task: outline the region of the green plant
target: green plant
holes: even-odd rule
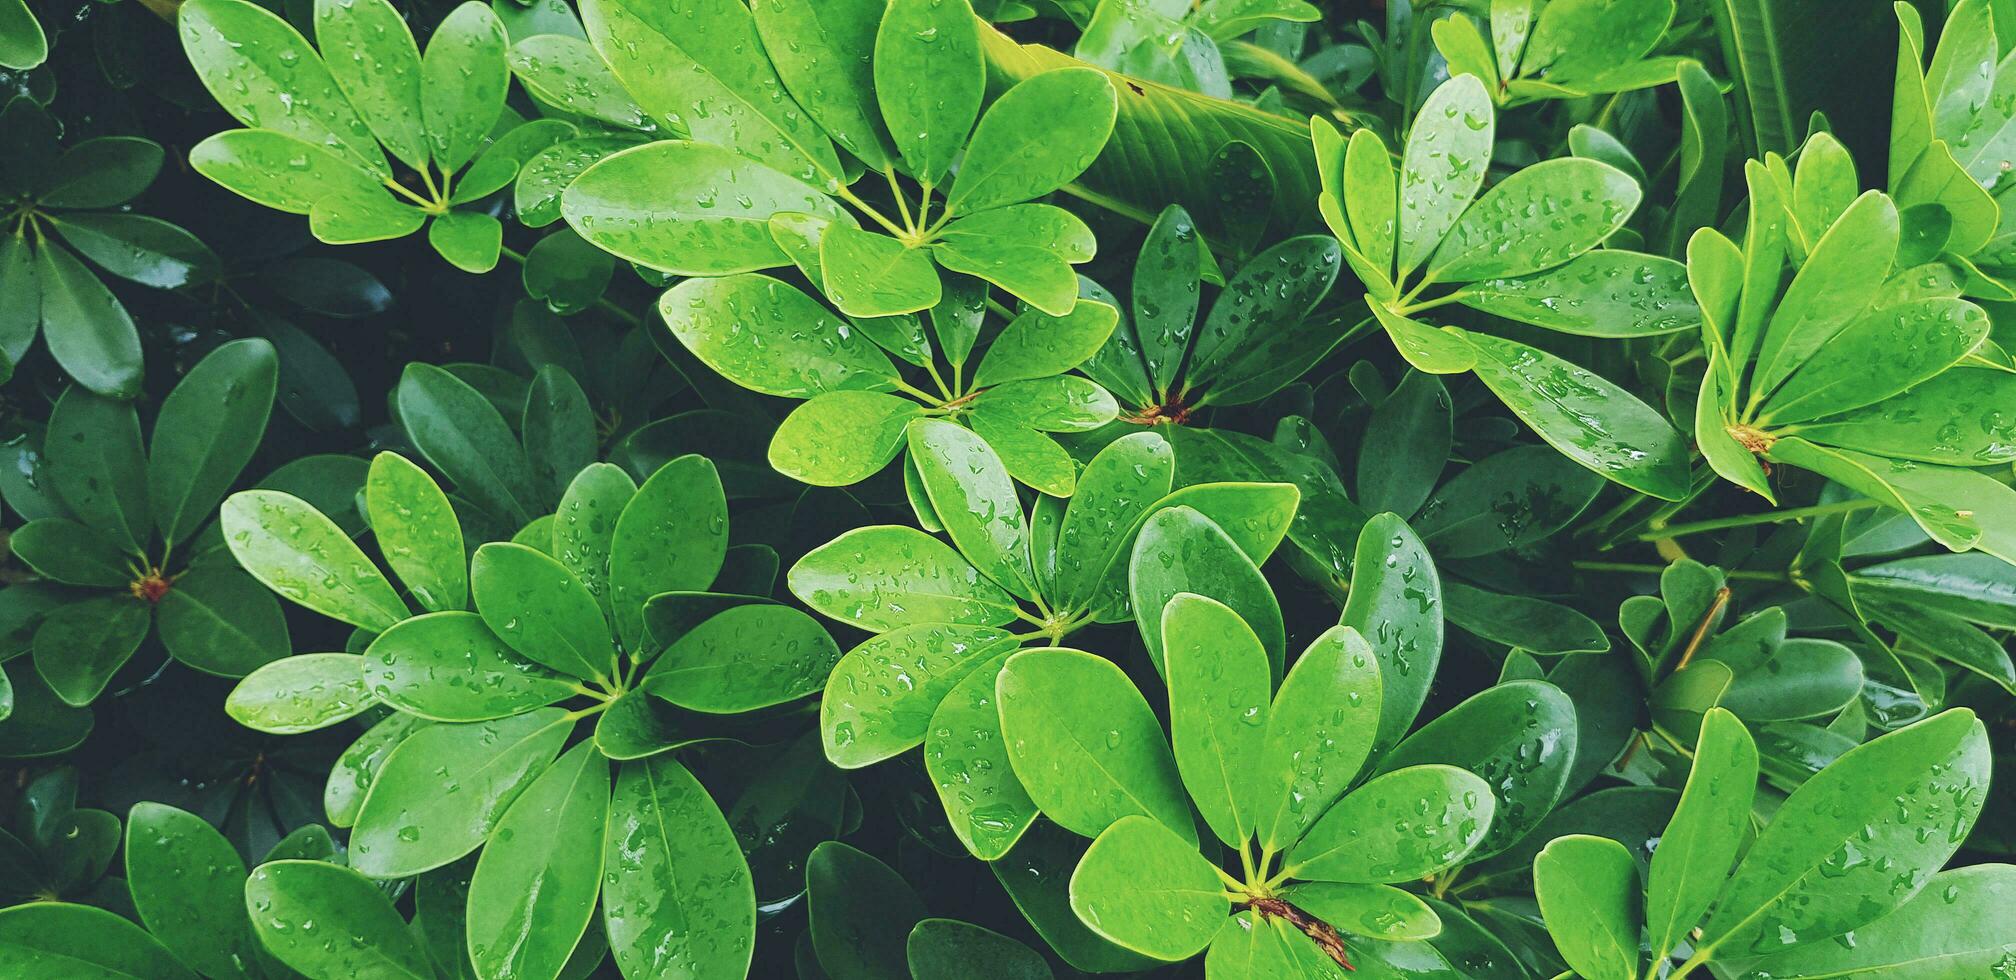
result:
[[[59,123],[31,98],[17,97],[0,109],[0,133],[6,134],[10,159],[0,170],[0,194],[9,227],[0,247],[0,353],[9,376],[39,335],[61,368],[92,392],[108,398],[129,399],[139,394],[143,371],[140,339],[129,311],[79,256],[114,276],[157,289],[175,289],[205,283],[219,275],[219,259],[200,240],[176,224],[119,209],[151,186],[165,161],[163,148],[149,139],[106,136],[61,146]]]
[[[614,465],[593,464],[574,477],[553,519],[533,523],[512,542],[485,543],[468,558],[454,509],[427,474],[395,454],[376,458],[363,496],[379,549],[422,613],[415,616],[381,571],[325,516],[298,498],[276,491],[246,491],[225,502],[225,539],[253,575],[285,598],[358,628],[357,653],[304,654],[271,663],[239,683],[226,706],[235,719],[264,732],[299,733],[342,722],[380,703],[395,709],[349,749],[332,773],[325,800],[332,823],[350,827],[350,866],[369,876],[400,879],[442,867],[482,849],[467,887],[468,955],[484,973],[556,972],[570,959],[600,898],[613,956],[626,974],[649,975],[673,963],[710,973],[745,969],[751,950],[756,906],[747,866],[729,825],[703,786],[669,752],[700,742],[708,719],[781,705],[815,690],[839,652],[810,616],[764,598],[774,566],[728,570],[726,502],[713,465],[700,456],[673,460],[639,485]],[[707,591],[712,584],[734,588],[739,572],[750,591]],[[577,726],[593,734],[567,748]]]
[[[239,980],[1048,979],[1089,975],[1430,980],[1965,978],[2010,974],[2016,700],[2011,258],[2003,208],[2016,5],[1727,0],[1201,0],[451,0],[0,0],[0,462],[0,976]]]
[[[64,391],[51,411],[33,478],[10,487],[5,499],[17,512],[33,517],[8,539],[14,555],[46,580],[6,589],[15,629],[31,631],[32,679],[17,669],[8,678],[29,699],[53,695],[38,741],[14,747],[20,754],[52,754],[72,747],[89,729],[89,714],[64,710],[91,705],[152,635],[177,660],[204,673],[240,677],[290,650],[289,630],[277,602],[234,565],[211,514],[253,456],[273,405],[277,366],[273,346],[260,339],[225,344],[196,365],[160,405],[151,440],[144,444],[135,407],[76,387]]]

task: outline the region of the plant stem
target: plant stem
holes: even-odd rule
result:
[[[1659,564],[1576,560],[1570,563],[1573,568],[1583,571],[1658,574],[1662,573],[1670,566]],[[1737,581],[1786,582],[1791,580],[1787,573],[1750,570],[1732,570],[1724,572],[1725,578]]]
[[[909,236],[910,232],[896,224],[845,186],[841,186],[835,191],[836,195],[856,208],[893,236],[903,239]]]
[[[1649,541],[1761,524],[1779,523],[1807,518],[1860,511],[1882,506],[1882,502],[1871,498],[1858,498],[1834,503],[1795,508],[1767,513],[1715,519],[1675,525],[1635,535],[1634,540]]]

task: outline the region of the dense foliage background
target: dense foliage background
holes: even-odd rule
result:
[[[0,976],[83,978],[1034,978],[1106,973],[1243,978],[2016,977],[2010,727],[2016,723],[2016,210],[2002,201],[2016,152],[2016,2],[1841,0],[490,0],[0,0],[0,577]]]

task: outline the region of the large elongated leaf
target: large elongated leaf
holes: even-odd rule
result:
[[[602,839],[610,797],[609,764],[590,743],[580,743],[531,784],[506,813],[479,861],[469,884],[467,939],[472,961],[481,976],[544,978],[559,977],[592,918],[601,882],[603,855]]]
[[[179,543],[209,519],[218,502],[256,450],[270,414],[278,375],[278,361],[271,343],[252,338],[223,345],[196,365],[163,403],[154,428],[148,461],[148,482],[155,523],[168,544]]]
[[[604,842],[603,911],[611,952],[626,976],[662,976],[676,971],[697,977],[745,975],[754,947],[756,908],[750,873],[730,826],[705,788],[668,754],[622,765],[616,780]]]
[[[1965,838],[1984,802],[1989,763],[1988,739],[1982,724],[1968,709],[1956,709],[1854,748],[1809,779],[1783,803],[1727,885],[1697,944],[1738,956],[1778,952],[1823,941],[1869,923],[1914,896]]]

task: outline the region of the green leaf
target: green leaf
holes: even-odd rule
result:
[[[47,58],[49,49],[46,35],[33,13],[26,5],[25,0],[0,4],[0,65],[10,69],[25,70],[37,67]]]
[[[1342,256],[1334,241],[1326,236],[1303,236],[1286,240],[1254,257],[1231,277],[1199,329],[1186,372],[1185,389],[1208,383],[1225,375],[1259,340],[1251,338],[1258,327],[1258,339],[1281,331],[1283,325],[1299,322],[1321,302],[1335,281]]]
[[[190,536],[210,514],[256,450],[271,409],[279,364],[271,344],[255,338],[222,345],[197,364],[165,399],[155,424],[148,460],[148,482],[155,523],[167,543],[176,544]]]
[[[493,542],[479,547],[471,563],[471,582],[476,607],[484,623],[512,648],[527,659],[569,676],[607,682],[615,655],[608,625],[593,594],[563,564],[542,552],[523,545]]]
[[[1192,507],[1176,505],[1156,510],[1142,525],[1128,562],[1129,599],[1153,663],[1160,672],[1164,668],[1160,619],[1165,604],[1179,592],[1190,592],[1216,599],[1231,608],[1255,632],[1267,653],[1271,675],[1279,675],[1285,660],[1285,639],[1280,609],[1272,591],[1257,567],[1218,523]]]
[[[1078,299],[1079,283],[1071,266],[1091,260],[1097,245],[1089,226],[1069,211],[1047,204],[1031,203],[1005,206],[956,219],[942,230],[932,246],[934,258],[943,268],[991,282],[1053,317],[1071,313]]]
[[[1442,932],[1442,921],[1424,900],[1404,890],[1390,886],[1331,882],[1312,882],[1294,886],[1284,891],[1284,898],[1296,906],[1324,921],[1359,935],[1379,940],[1408,941],[1432,938]]]
[[[1000,650],[953,685],[930,716],[924,742],[924,760],[927,773],[936,788],[950,828],[972,855],[991,862],[1011,852],[1036,822],[1038,809],[1017,777],[1009,757],[996,700],[997,680],[1004,662],[1016,651],[1005,639],[990,648]]]
[[[340,755],[332,767],[324,792],[324,808],[332,825],[339,827],[353,827],[368,790],[389,753],[409,736],[430,723],[408,714],[394,712],[371,727]]]
[[[1398,264],[1401,277],[1428,260],[1475,198],[1485,176],[1494,139],[1495,115],[1488,92],[1477,76],[1459,75],[1438,86],[1420,108],[1406,141],[1399,178],[1400,198],[1412,205],[1399,208],[1398,239]]]
[[[895,0],[883,13],[874,46],[873,72],[876,95],[883,119],[910,174],[927,187],[939,185],[973,129],[984,93],[985,73],[976,18],[967,0]],[[915,84],[922,77],[933,80],[929,87]]]
[[[0,910],[0,969],[14,976],[58,976],[80,980],[122,980],[139,977],[148,980],[194,980],[195,975],[185,968],[163,946],[139,926],[111,912],[88,906],[43,900]]]
[[[1977,520],[1975,512],[2006,508],[2007,487],[1977,471],[1894,460],[1810,443],[1801,438],[1776,439],[1766,456],[1773,462],[1788,464],[1816,472],[1859,493],[1870,496],[1909,514],[1930,537],[1953,551],[1978,548],[2008,560],[2016,551],[1992,537],[1986,524]]]
[[[580,37],[551,33],[515,37],[507,57],[513,74],[534,97],[550,105],[622,128],[648,131],[656,128],[656,122],[631,97],[590,44]]]
[[[592,463],[575,474],[563,494],[553,530],[554,553],[598,600],[606,616],[612,616],[609,564],[616,524],[625,507],[633,500],[638,488],[628,474],[614,464]]]
[[[740,275],[717,279],[691,279],[680,283],[661,297],[658,308],[672,332],[697,358],[738,385],[766,394],[802,398],[837,390],[887,390],[896,378],[896,371],[880,348],[796,288],[766,276]]]
[[[1142,244],[1131,285],[1132,329],[1141,346],[1141,361],[1145,364],[1156,394],[1166,393],[1177,378],[1194,329],[1206,251],[1193,219],[1180,205],[1171,204],[1156,219]]]
[[[1963,840],[1981,808],[1990,766],[1985,728],[1968,709],[1956,709],[1857,746],[1807,780],[1785,800],[1724,889],[1695,946],[1746,957],[1812,944],[1856,929],[1880,918],[1918,893]]]
[[[1989,322],[1981,308],[1959,299],[1930,299],[1877,309],[1855,319],[1812,355],[1763,401],[1757,423],[1794,423],[1872,405],[1929,380],[1951,367],[1988,338]]]
[[[239,677],[288,654],[291,648],[284,610],[265,587],[238,569],[220,564],[191,569],[175,579],[171,588],[158,604],[156,621],[161,641],[175,659],[204,672],[227,677]]]
[[[1499,805],[1490,785],[1468,771],[1447,765],[1415,765],[1375,777],[1327,809],[1288,853],[1287,867],[1297,879],[1359,883],[1391,883],[1426,877],[1465,860],[1485,839]]]
[[[350,866],[378,878],[407,877],[451,863],[478,848],[487,840],[510,805],[559,753],[573,724],[560,708],[542,708],[503,719],[467,724],[435,724],[412,733],[386,756],[360,809],[350,843]]]
[[[592,0],[579,8],[587,37],[631,96],[671,131],[688,133],[700,145],[720,153],[738,152],[801,181],[825,184],[839,179],[842,170],[832,144],[784,89],[766,54],[749,7],[726,0],[707,0],[678,7],[624,0]]]
[[[1099,834],[1072,875],[1070,889],[1071,907],[1095,933],[1126,948],[1166,961],[1183,961],[1209,945],[1232,906],[1216,869],[1199,855],[1193,843],[1149,817],[1135,815],[1121,818]]]
[[[878,859],[843,843],[829,840],[814,849],[806,863],[808,931],[822,970],[834,980],[871,980],[903,976],[907,971],[906,936],[925,915],[925,905],[902,877]]]
[[[1855,930],[1855,943],[1815,943],[1744,964],[1746,968],[1782,977],[1853,977],[1874,980],[1990,976],[2008,960],[2009,929],[2005,910],[2012,894],[2016,894],[2016,874],[2007,864],[1973,866],[1942,872],[1933,877],[1917,895],[1887,915]]]
[[[639,684],[654,694],[690,710],[718,714],[732,714],[785,703],[819,690],[841,654],[828,633],[806,613],[788,606],[753,604],[728,609],[706,620],[672,643],[654,662]]]
[[[445,172],[457,171],[473,157],[501,113],[511,74],[505,56],[508,43],[503,25],[487,4],[470,1],[457,6],[435,28],[421,65],[421,109],[433,161]]]
[[[877,526],[854,529],[809,552],[790,569],[787,580],[791,592],[817,612],[876,633],[915,623],[1001,626],[1013,621],[1017,608],[1014,597],[985,577],[950,546],[913,528],[901,526]]]
[[[399,980],[426,980],[436,975],[407,924],[375,884],[351,869],[322,861],[284,860],[265,864],[254,870],[245,884],[245,901],[254,927],[264,948],[282,963],[308,976],[368,976]]]
[[[1242,847],[1260,825],[1267,799],[1265,774],[1276,771],[1262,761],[1294,763],[1267,752],[1271,684],[1266,653],[1257,636],[1231,608],[1203,596],[1183,592],[1173,597],[1161,611],[1164,664],[1170,699],[1170,723],[1175,763],[1191,798],[1209,826],[1227,847]]]
[[[1439,557],[1467,558],[1532,547],[1568,527],[1593,501],[1605,486],[1599,477],[1545,446],[1518,446],[1484,457],[1449,480],[1422,504],[1411,524]]]
[[[508,717],[562,700],[576,693],[577,686],[568,679],[518,655],[474,613],[453,611],[420,615],[394,625],[371,641],[360,669],[361,682],[375,697],[409,714],[437,721],[474,722]]]
[[[779,473],[816,486],[847,486],[866,479],[881,471],[903,450],[907,425],[924,414],[922,406],[907,398],[866,391],[835,391],[818,394],[798,407],[777,427],[768,452],[769,460]]]
[[[1027,521],[1007,471],[987,443],[969,429],[938,419],[919,419],[907,430],[912,457],[938,517],[962,555],[991,581],[1015,595],[1027,598],[1034,593]]]
[[[827,760],[842,768],[858,768],[891,758],[923,742],[940,702],[971,673],[1013,646],[1009,632],[993,627],[919,623],[871,637],[842,656],[825,680],[826,694],[820,702],[820,724]]]
[[[1281,852],[1299,840],[1354,780],[1372,753],[1384,703],[1379,682],[1384,670],[1356,630],[1340,625],[1325,631],[1309,644],[1289,671],[1275,696],[1267,724],[1262,758],[1256,774],[1259,837],[1262,845]]]
[[[728,512],[719,474],[711,460],[697,455],[684,455],[664,464],[646,480],[618,518],[611,543],[609,566],[610,592],[618,635],[629,650],[640,650],[644,632],[643,606],[649,598],[666,592],[697,591],[707,588],[721,572],[727,550]]]
[[[243,892],[245,865],[228,841],[199,816],[168,805],[144,802],[135,805],[128,817],[124,853],[126,878],[140,922],[182,963],[218,980],[254,980],[258,953],[245,911]]]
[[[996,685],[1002,728],[1013,770],[1044,815],[1081,836],[1094,837],[1121,817],[1139,813],[1160,820],[1182,838],[1193,841],[1194,830],[1181,781],[1167,741],[1151,709],[1123,672],[1109,661],[1075,650],[1045,649],[1018,652],[1004,665]]]
[[[1054,376],[1078,366],[1104,345],[1118,321],[1118,311],[1106,304],[1090,300],[1076,303],[1067,314],[1055,317],[1039,309],[1026,310],[1009,323],[991,344],[974,375],[974,387],[988,387],[1010,382]]]
[[[1569,157],[1544,161],[1524,168],[1495,185],[1465,211],[1449,231],[1427,266],[1430,280],[1454,282],[1524,276],[1553,268],[1592,249],[1625,224],[1643,196],[1637,182],[1621,170],[1591,158]],[[1516,235],[1515,244],[1507,247],[1507,235]]]
[[[1098,599],[1109,569],[1122,560],[1138,523],[1152,505],[1167,494],[1174,483],[1175,457],[1166,439],[1156,432],[1129,433],[1109,444],[1095,456],[1082,473],[1058,535],[1059,571],[1056,588],[1068,608],[1083,608]]]
[[[1377,729],[1371,754],[1376,758],[1403,738],[1425,701],[1443,650],[1444,624],[1439,610],[1442,594],[1440,577],[1424,546],[1405,523],[1393,514],[1382,514],[1370,519],[1357,539],[1348,594],[1339,624],[1353,628],[1368,642],[1377,658],[1382,691]]]
[[[1626,487],[1665,500],[1681,500],[1689,489],[1688,455],[1683,439],[1660,414],[1607,380],[1538,349],[1486,334],[1464,334],[1477,353],[1476,374],[1505,404],[1547,442],[1578,463]]]
[[[968,425],[996,452],[1009,475],[1052,499],[1061,499],[1075,492],[1075,463],[1069,454],[1054,438],[995,412],[977,410],[967,417]]]
[[[334,83],[371,132],[399,160],[417,171],[426,164],[429,154],[422,104],[422,60],[408,24],[393,5],[385,0],[317,0],[313,8],[316,40],[320,48],[338,55],[326,64]]]
[[[225,712],[238,722],[257,731],[286,735],[319,730],[356,716],[373,704],[373,696],[366,688],[363,676],[363,657],[351,654],[327,653],[284,657],[256,670],[237,685],[225,701]]]
[[[1117,103],[1114,87],[1101,72],[1088,68],[1068,68],[1045,72],[1014,85],[995,100],[977,126],[947,198],[947,212],[968,213],[1039,198],[1078,178],[1096,160],[1112,129]]]
[[[382,631],[410,614],[385,578],[335,523],[298,497],[272,490],[251,490],[232,495],[222,506],[220,522],[227,543],[243,569],[281,596],[317,612],[373,632]]]
[[[1042,955],[1021,942],[983,927],[951,919],[929,918],[921,920],[911,931],[906,944],[906,957],[910,975],[915,980],[1051,980],[1055,975]]]
[[[1714,708],[1707,711],[1695,745],[1692,769],[1676,809],[1653,854],[1645,890],[1645,918],[1654,962],[1664,959],[1698,923],[1721,890],[1748,832],[1758,766],[1757,749],[1742,723],[1726,709]],[[1629,947],[1635,960],[1635,929]]]
[[[1954,615],[1972,622],[2003,628],[2016,628],[2016,567],[1988,555],[1976,554],[1934,555],[1904,558],[1858,569],[1853,576],[1855,595],[1869,593],[1873,597]]]
[[[1510,278],[1496,278],[1468,284],[1453,294],[1462,304],[1485,312],[1571,334],[1609,338],[1625,338],[1665,334],[1695,327],[1701,315],[1689,287],[1686,267],[1670,258],[1608,248],[1587,252],[1540,274]]]
[[[846,315],[858,317],[881,317],[922,311],[938,304],[941,295],[938,275],[929,253],[882,234],[864,231],[839,221],[828,225],[818,247],[824,294]]]
[[[204,84],[227,112],[250,128],[272,130],[317,147],[326,147],[381,182],[392,177],[377,141],[338,86],[324,62],[292,26],[267,10],[244,0],[196,0],[176,20],[185,53]]]
[[[876,33],[884,6],[871,0],[847,0],[835,3],[814,3],[809,0],[774,0],[751,5],[754,21],[772,65],[791,94],[826,134],[873,169],[888,170],[894,153],[876,101],[872,64]]]
[[[1904,392],[1868,406],[1796,426],[1801,437],[1815,442],[1882,456],[1963,467],[1986,465],[2016,460],[2016,443],[2009,442],[2007,424],[1987,406],[2006,404],[2016,397],[2016,374],[1986,368],[1954,367]]]
[[[396,453],[384,452],[372,459],[365,489],[365,499],[375,535],[388,564],[422,607],[430,611],[466,609],[468,593],[466,554],[459,523],[447,497],[424,471]]]
[[[85,525],[63,518],[41,518],[16,528],[7,540],[15,556],[45,578],[68,585],[119,589],[135,579],[131,555],[112,539]]]
[[[603,913],[612,953],[620,970],[627,976],[659,976],[676,969],[697,976],[733,976],[747,973],[755,938],[756,905],[749,871],[731,830],[717,805],[688,771],[669,756],[625,763],[618,771],[604,842]]]
[[[1576,974],[1589,980],[1631,980],[1636,977],[1642,914],[1636,864],[1624,845],[1605,837],[1570,835],[1554,839],[1535,859],[1533,872],[1536,895],[1557,948]]]
[[[151,528],[147,467],[137,417],[131,406],[76,388],[66,389],[52,411],[44,442],[48,455],[47,467],[55,490],[72,513],[89,526],[116,537],[119,543],[136,554],[150,542]]]
[[[138,335],[130,315],[99,278],[66,249],[53,243],[37,249],[35,278],[41,288],[40,320],[42,337],[59,365],[85,388],[107,398],[128,399],[139,393],[142,361]]]
[[[1899,232],[1897,209],[1888,197],[1871,191],[1856,200],[1823,234],[1788,286],[1773,313],[1759,345],[1750,389],[1753,401],[1769,395],[1800,366],[1837,336],[1874,298],[1891,265]]]
[[[210,282],[221,272],[221,260],[197,238],[176,224],[143,215],[112,213],[83,213],[49,219],[66,243],[105,271],[127,280],[160,289],[173,289]]]
[[[524,791],[505,813],[469,880],[467,940],[471,963],[482,976],[559,977],[593,916],[603,868],[602,838],[610,804],[610,766],[589,743],[574,746]]]
[[[1413,514],[1434,488],[1447,463],[1453,439],[1453,406],[1446,387],[1436,376],[1409,369],[1389,396],[1374,407],[1365,428],[1356,468],[1357,500],[1368,509]]]
[[[101,594],[55,608],[44,616],[34,635],[34,664],[37,672],[61,701],[72,706],[85,706],[95,700],[118,670],[127,663],[149,632],[150,617],[147,605],[127,595]]]
[[[440,367],[419,362],[407,364],[394,395],[400,423],[419,452],[450,481],[456,494],[517,527],[547,509],[538,503],[540,495],[523,450],[507,423],[476,388]]]
[[[479,274],[488,272],[495,267],[501,253],[502,241],[502,226],[496,217],[472,211],[452,211],[436,217],[428,228],[428,242],[442,258],[462,271]]]
[[[1481,777],[1497,797],[1497,810],[1486,837],[1469,858],[1475,862],[1504,850],[1526,835],[1555,805],[1562,793],[1576,751],[1575,707],[1557,687],[1544,681],[1525,680],[1496,684],[1422,726],[1378,763],[1383,772],[1430,763],[1459,766]]]
[[[609,154],[580,173],[562,194],[561,210],[569,225],[586,240],[621,258],[677,275],[719,276],[787,265],[788,258],[771,237],[768,221],[779,212],[804,213],[840,222],[845,214],[826,195],[799,177],[788,176],[723,146],[669,139]],[[601,0],[589,8],[616,7],[612,0]]]

